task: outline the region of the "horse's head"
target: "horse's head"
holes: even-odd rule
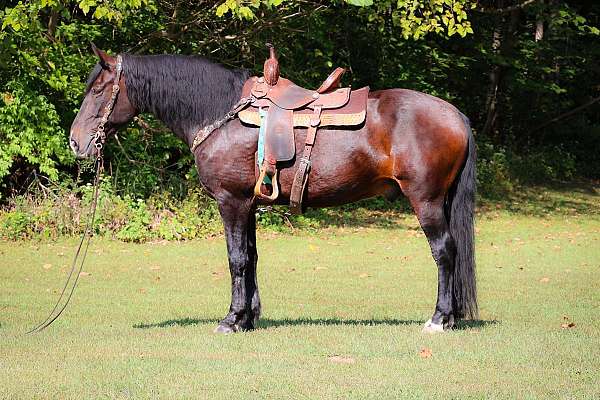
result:
[[[121,57],[113,57],[92,45],[92,49],[99,59],[99,63],[95,67],[89,77],[83,102],[70,130],[70,145],[78,158],[90,157],[98,154],[100,148],[105,138],[116,131],[118,127],[129,122],[137,114],[137,110],[133,107],[127,95],[125,77],[122,73]],[[118,90],[112,86],[118,85]]]

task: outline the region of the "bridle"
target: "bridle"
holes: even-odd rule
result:
[[[98,151],[98,154],[100,154],[106,140],[105,125],[113,111],[120,88],[119,84],[122,72],[122,56],[117,54],[116,73],[112,87],[111,97],[105,108],[104,113],[98,126],[91,136],[95,146]]]
[[[94,195],[85,231],[83,232],[70,269],[67,280],[54,307],[45,320],[26,333],[28,334],[40,332],[52,324],[63,312],[66,308],[75,290],[84,265],[91,239],[99,195],[99,190],[100,180],[103,168],[103,157],[102,152],[106,139],[105,126],[114,108],[118,94],[120,90],[119,84],[122,71],[122,57],[118,54],[116,68],[116,75],[113,82],[111,97],[105,108],[104,113],[98,126],[92,134],[92,139],[97,150],[95,175],[94,182]],[[77,266],[80,255],[82,257],[78,268]],[[64,304],[61,304],[64,297]]]

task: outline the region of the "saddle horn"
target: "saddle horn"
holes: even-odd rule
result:
[[[273,45],[269,43],[266,44],[269,49],[269,58],[265,61],[263,73],[266,83],[271,86],[275,86],[279,78],[279,65],[275,49]]]

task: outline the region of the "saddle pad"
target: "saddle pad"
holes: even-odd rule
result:
[[[349,126],[360,125],[365,121],[369,87],[365,87],[360,89],[351,91],[349,100],[345,106],[337,109],[323,109],[321,115],[321,122],[320,126]],[[238,115],[241,121],[247,124],[256,126],[260,126],[260,118],[257,107],[252,106],[239,112]],[[308,108],[299,110],[295,110],[293,114],[293,127],[309,127],[311,118],[313,111]]]

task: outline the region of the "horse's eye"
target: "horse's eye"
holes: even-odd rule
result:
[[[100,89],[96,87],[92,87],[91,92],[94,94],[98,94],[100,93]]]

